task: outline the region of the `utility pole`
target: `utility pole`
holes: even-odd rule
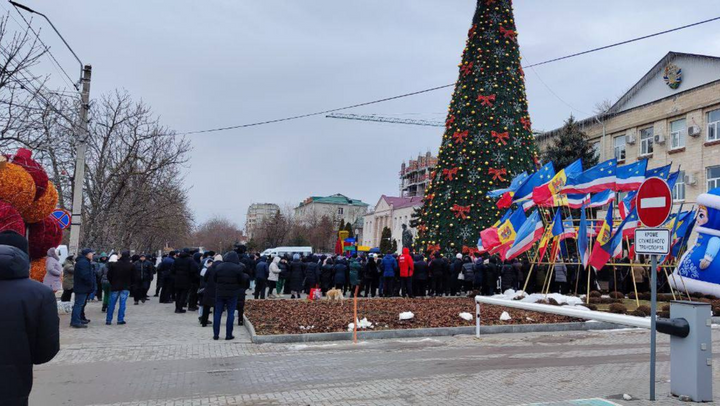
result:
[[[69,253],[75,255],[79,255],[79,244],[82,222],[83,191],[88,133],[88,125],[89,95],[92,69],[91,65],[84,65],[82,76],[81,103],[78,121],[75,126],[76,142],[76,160],[73,184],[73,192],[71,224],[70,228]]]

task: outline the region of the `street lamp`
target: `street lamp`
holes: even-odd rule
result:
[[[87,118],[89,107],[89,99],[90,85],[92,69],[91,65],[83,65],[80,59],[51,21],[47,16],[28,7],[14,1],[9,1],[18,11],[22,9],[32,14],[36,14],[42,16],[47,21],[76,59],[81,67],[81,80],[82,85],[80,109],[78,121],[75,125],[75,133],[77,137],[77,143],[75,172],[72,186],[73,190],[72,213],[70,229],[69,253],[76,255],[79,251],[80,230],[82,222],[83,184],[85,169],[85,156],[86,154],[88,130],[87,125],[88,121]]]

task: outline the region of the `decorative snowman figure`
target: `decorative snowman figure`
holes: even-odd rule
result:
[[[689,291],[712,295],[720,297],[720,258],[717,258],[720,247],[720,187],[699,196],[697,200],[699,206],[696,221],[696,226],[695,230],[698,234],[696,241],[688,249],[681,259],[679,265],[670,281],[675,288],[683,288],[683,283],[678,276],[682,276],[685,285]]]

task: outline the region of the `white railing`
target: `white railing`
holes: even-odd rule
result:
[[[588,310],[574,308],[571,306],[557,306],[503,299],[481,296],[475,296],[476,308],[476,337],[480,337],[480,304],[496,305],[505,307],[537,312],[554,314],[576,318],[606,322],[640,328],[650,329],[651,323],[650,318],[639,317]]]

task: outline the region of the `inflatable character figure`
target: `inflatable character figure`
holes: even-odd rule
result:
[[[699,196],[697,200],[698,208],[695,231],[698,233],[697,238],[682,257],[671,281],[675,288],[682,289],[684,283],[689,292],[696,292],[720,297],[720,258],[717,254],[720,250],[720,187]],[[679,280],[681,275],[684,281]]]

